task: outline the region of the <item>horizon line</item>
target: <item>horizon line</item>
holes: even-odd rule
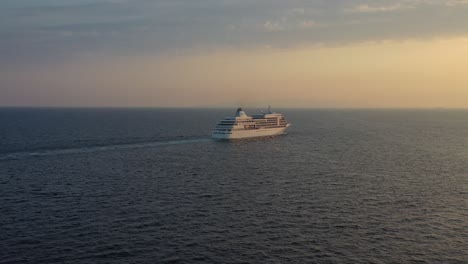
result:
[[[239,106],[0,106],[0,109],[231,109],[238,108]],[[468,110],[468,106],[466,107],[339,107],[341,106],[333,107],[283,107],[272,107],[275,109],[293,109],[302,110],[300,109],[308,110],[328,110],[326,109],[335,110]],[[260,108],[258,107],[240,106],[240,107],[248,109],[253,108]]]

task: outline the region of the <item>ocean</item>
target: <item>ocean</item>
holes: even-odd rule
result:
[[[269,138],[232,141],[216,141],[209,138],[211,130],[219,119],[233,114],[235,109],[154,109],[150,108],[118,109],[2,108],[0,112],[0,263],[468,263],[468,110],[412,110],[278,109],[292,125],[286,135]],[[251,114],[256,110],[246,109]]]

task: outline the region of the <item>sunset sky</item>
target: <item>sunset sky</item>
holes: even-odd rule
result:
[[[237,105],[258,107],[270,104],[276,107],[382,107],[396,108],[468,107],[468,0],[403,0],[397,1],[315,0],[69,0],[0,0],[0,106],[126,106],[175,107],[232,107]]]

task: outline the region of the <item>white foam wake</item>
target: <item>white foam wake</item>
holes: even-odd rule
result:
[[[0,161],[4,160],[8,160],[28,158],[37,157],[59,155],[63,155],[85,153],[89,153],[123,149],[148,148],[162,146],[173,145],[186,144],[208,142],[212,141],[212,139],[206,138],[201,138],[199,139],[177,140],[166,141],[150,142],[141,143],[125,144],[112,145],[100,146],[95,146],[75,148],[69,148],[49,150],[45,150],[24,152],[17,152],[2,154],[0,154]]]

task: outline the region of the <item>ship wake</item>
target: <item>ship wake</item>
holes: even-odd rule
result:
[[[180,140],[158,141],[140,143],[120,144],[82,147],[57,149],[41,150],[33,151],[15,152],[0,154],[0,161],[24,159],[29,158],[49,156],[53,156],[66,155],[88,153],[100,152],[116,150],[123,149],[127,149],[148,148],[159,147],[172,145],[189,144],[200,143],[213,141],[213,139],[205,138],[199,138],[195,139]]]

